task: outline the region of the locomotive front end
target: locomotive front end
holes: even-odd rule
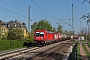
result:
[[[35,32],[34,35],[34,43],[39,44],[44,43],[44,32]]]

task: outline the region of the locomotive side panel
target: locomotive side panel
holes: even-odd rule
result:
[[[47,33],[47,37],[46,35],[47,41],[54,40],[54,34],[52,33]]]

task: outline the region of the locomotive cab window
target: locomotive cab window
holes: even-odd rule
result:
[[[40,32],[40,36],[44,36],[44,32]]]
[[[44,32],[36,32],[35,36],[44,36]]]

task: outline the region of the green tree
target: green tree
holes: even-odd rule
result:
[[[73,35],[72,31],[69,31],[69,35]]]
[[[23,30],[21,29],[15,28],[17,29],[11,29],[8,34],[8,39],[13,40],[23,40],[24,38]]]
[[[13,37],[17,37],[16,36],[13,32],[13,30],[10,30],[8,33],[8,37],[6,37],[10,40],[16,39]]]
[[[59,24],[57,28],[57,32],[60,33],[62,33],[62,26]]]
[[[52,31],[52,27],[50,23],[46,20],[42,20],[38,22],[36,28],[36,30],[40,29],[43,30],[41,29],[48,30]]]
[[[31,30],[32,28],[31,32],[34,32],[36,30],[37,22],[36,22],[32,25],[31,26]]]
[[[30,37],[31,36],[30,40],[31,38],[33,41],[34,37],[33,39],[34,35],[34,31],[36,30],[37,22],[35,22],[35,24],[34,22],[32,26],[31,24],[31,30],[32,28],[30,35],[31,33]]]
[[[53,32],[57,32],[56,28],[53,28],[52,32],[53,30]]]
[[[5,33],[4,36],[3,34],[1,39],[3,40],[7,39],[8,33]]]
[[[1,28],[1,24],[0,26],[0,40],[2,35],[1,33],[2,31]]]
[[[62,33],[67,34],[69,35],[69,32],[66,30]]]

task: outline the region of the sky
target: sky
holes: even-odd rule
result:
[[[16,19],[21,22],[25,22],[28,27],[28,8],[30,5],[30,25],[32,25],[35,21],[37,22],[41,20],[45,20],[44,19],[48,20],[53,27],[57,28],[59,22],[63,27],[63,30],[66,30],[71,31],[72,29],[72,27],[68,25],[69,24],[71,25],[72,25],[72,20],[68,20],[68,19],[72,19],[72,0],[0,0],[0,20],[4,20],[2,21],[7,22],[12,20],[16,20]],[[77,32],[82,28],[83,28],[87,27],[87,23],[85,22],[88,20],[80,19],[83,15],[84,15],[90,12],[90,4],[86,2],[85,1],[83,5],[82,2],[83,4],[83,0],[73,0],[73,13],[74,27],[74,31]],[[62,20],[64,21],[68,24],[63,23],[65,22],[60,21]],[[80,23],[81,20],[81,25]]]

